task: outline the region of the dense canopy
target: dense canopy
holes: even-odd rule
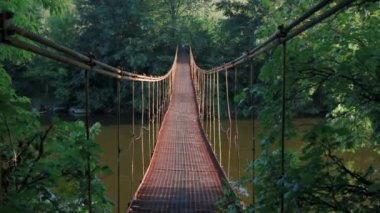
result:
[[[333,212],[370,212],[380,209],[380,84],[380,4],[378,0],[357,0],[349,6],[312,28],[304,32],[287,43],[286,88],[286,139],[302,138],[302,147],[298,150],[285,150],[285,176],[280,175],[280,160],[281,92],[281,48],[276,48],[236,67],[238,73],[236,89],[230,86],[228,96],[238,108],[237,117],[243,119],[256,118],[262,128],[253,138],[260,143],[261,153],[247,165],[246,173],[236,184],[249,188],[254,185],[254,202],[242,205],[235,194],[226,192],[226,198],[217,203],[221,211],[249,211],[270,212],[279,210],[280,196],[284,195],[286,212],[312,211]],[[278,26],[289,24],[319,0],[129,0],[122,1],[116,0],[19,0],[15,1],[0,1],[0,11],[13,11],[12,24],[48,38],[86,55],[93,54],[97,60],[128,71],[149,75],[162,75],[171,67],[176,47],[183,44],[190,45],[198,65],[206,70],[234,59],[264,41],[277,30]],[[83,122],[68,122],[55,119],[50,124],[41,124],[36,112],[61,107],[84,107],[83,70],[8,46],[0,42],[0,210],[6,210],[64,211],[87,212],[86,181],[87,156],[90,152],[93,160],[90,166],[93,172],[93,205],[95,211],[110,212],[115,202],[108,198],[103,184],[99,177],[110,173],[110,169],[99,162],[101,149],[94,139],[102,127],[97,123],[91,127],[91,140],[85,141],[85,127]],[[94,113],[116,112],[115,97],[116,87],[113,80],[99,75],[91,75],[90,109]],[[301,130],[293,122],[298,117],[316,117],[322,120],[306,131]],[[132,107],[132,94],[126,91],[122,96],[121,108],[128,112]],[[355,162],[347,156],[364,154],[363,149],[371,153],[371,159],[362,156],[368,163]],[[222,92],[221,116],[227,118],[226,93]],[[122,81],[121,90],[131,91],[133,86],[130,82]],[[137,100],[135,114],[141,114],[141,101]],[[338,1],[332,2],[324,11],[336,5]],[[222,81],[221,88],[227,86]]]

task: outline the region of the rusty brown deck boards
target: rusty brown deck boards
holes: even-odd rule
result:
[[[148,170],[134,197],[129,210],[131,212],[215,212],[214,206],[215,202],[223,197],[222,184],[223,175],[211,152],[203,135],[198,118],[196,101],[191,79],[188,53],[181,52],[178,59],[177,73],[175,77],[175,87],[170,104],[162,125],[154,154]]]

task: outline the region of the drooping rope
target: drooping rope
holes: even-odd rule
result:
[[[164,81],[162,81],[160,87],[160,129],[161,129],[163,118],[164,98],[163,87],[164,89]]]
[[[152,88],[151,95],[152,93],[151,107],[152,113],[151,118],[152,134],[152,147],[154,153],[155,147],[155,107],[154,109],[155,97],[154,88],[155,82],[153,82],[152,84]]]
[[[209,105],[208,116],[209,120],[208,118],[209,128],[209,142],[212,143],[212,115],[211,111],[212,113],[212,107],[213,109],[212,104],[212,77],[213,76],[209,75],[209,85],[208,90],[209,90],[208,92],[209,96],[208,100],[209,102],[208,106]],[[212,147],[212,144],[211,145]]]
[[[198,112],[200,119],[201,117],[201,105],[202,107],[201,99],[202,95],[201,97],[201,89],[200,85],[201,81],[201,73],[197,72],[197,92]]]
[[[216,151],[216,123],[215,106],[215,98],[216,82],[216,74],[211,75],[213,76],[213,85],[212,94],[213,110],[213,148],[215,154]]]
[[[208,129],[209,124],[208,119],[209,113],[208,115],[209,109],[209,105],[208,101],[209,97],[209,75],[205,75],[205,115],[204,119],[205,125],[205,130],[206,136],[208,139],[209,140],[210,135],[208,131],[209,127]]]
[[[228,77],[228,72],[226,68],[225,70],[225,80],[226,98],[227,110],[229,122],[229,126],[227,130],[228,144],[228,168],[227,177],[230,178],[231,162],[231,155],[232,137],[232,124],[230,108],[229,98]]]
[[[134,180],[133,182],[134,174],[134,158],[135,152],[135,81],[132,81],[132,149],[131,166],[131,198],[133,194],[133,186]]]
[[[163,120],[163,116],[165,108],[165,81],[162,81],[161,88],[161,124],[160,128],[161,128]]]
[[[207,75],[204,75],[203,82],[203,95],[204,93],[203,98],[203,123],[204,127],[205,127],[206,121],[206,100],[207,96],[206,98],[207,93],[206,89],[207,89],[206,85],[206,81]],[[207,128],[205,128],[205,129],[207,130]]]
[[[282,90],[282,95],[281,124],[281,177],[283,180],[285,177],[285,137],[286,107],[286,59],[287,43],[285,39],[282,44],[282,64],[281,70],[282,86],[281,84]],[[281,213],[283,213],[285,209],[284,208],[284,191],[281,196]],[[285,38],[286,34],[282,34],[282,38],[280,38],[281,41],[284,36]],[[283,189],[284,187],[284,180],[281,181],[282,184]]]
[[[217,102],[218,124],[218,133],[219,149],[219,160],[221,166],[222,164],[222,152],[221,135],[221,129],[220,112],[220,102],[219,85],[219,73],[216,74],[217,82]]]
[[[158,139],[159,127],[160,123],[160,119],[159,104],[159,86],[160,82],[156,82],[156,134],[157,132],[156,137],[156,142]]]
[[[240,154],[239,137],[238,120],[237,121],[238,116],[238,112],[237,105],[236,101],[234,101],[234,111],[235,119],[234,117],[235,123],[235,128],[234,141],[237,157],[238,175],[239,180],[241,176],[240,158]],[[237,67],[235,67],[234,90],[234,97],[237,97]]]
[[[255,132],[255,114],[254,97],[253,93],[252,88],[255,83],[255,70],[253,67],[253,63],[252,60],[249,67],[250,69],[250,88],[249,86],[250,94],[250,104],[252,108],[251,116],[252,124],[252,179],[255,179],[255,169],[256,151]],[[255,186],[252,182],[252,202],[254,206],[255,204]]]
[[[166,110],[166,96],[165,92],[166,88],[166,82],[164,79],[162,86],[162,117],[161,115],[162,120],[161,124],[162,124],[165,110]]]
[[[203,104],[202,105],[203,97],[203,74],[200,74],[200,83],[199,88],[200,108],[200,115],[199,113],[201,123],[203,127],[202,121],[203,107],[202,108]]]
[[[155,149],[157,135],[158,133],[156,128],[157,122],[157,107],[156,102],[157,96],[157,86],[156,86],[158,82],[154,82],[153,81],[151,94],[152,96],[151,108],[152,112],[152,130],[153,150]]]
[[[150,88],[151,82],[148,82],[148,142],[149,146],[148,144],[149,156],[149,161],[151,158],[151,152],[152,154],[151,145],[151,107],[150,109],[151,103],[151,92]]]
[[[203,87],[204,91],[203,104],[204,105],[203,110],[203,125],[204,131],[206,135],[206,139],[208,137],[207,132],[208,128],[207,127],[207,77],[209,76],[205,75],[204,76],[204,89]]]
[[[166,100],[165,93],[166,81],[164,80],[162,81],[161,92],[162,96],[161,97],[161,106],[162,110],[161,114],[162,112],[161,117],[161,123],[162,125],[164,111],[165,111]]]
[[[141,142],[141,146],[142,164],[142,171],[143,177],[145,174],[145,166],[144,149],[144,83],[142,80],[141,85],[141,128],[140,132]]]
[[[91,178],[92,180],[91,173],[91,165],[90,167],[91,156],[89,148],[90,138],[90,134],[89,109],[89,94],[90,90],[89,86],[90,82],[89,83],[90,74],[89,76],[90,72],[91,71],[87,70],[85,72],[85,99],[86,119],[86,124],[85,122],[86,129],[86,136],[87,144],[86,148],[88,153],[87,154],[87,166],[86,170],[87,176],[87,184],[88,204],[88,208],[90,213],[92,213],[92,195]],[[91,67],[92,68],[93,68],[93,64],[92,59],[93,61],[93,56],[91,56],[90,59],[89,63]]]
[[[169,82],[167,78],[165,81],[165,109],[164,113],[165,113],[168,107],[168,103],[169,99],[167,98],[169,98],[168,93],[169,95]]]
[[[160,87],[161,89],[162,82],[158,82],[158,89],[157,87],[158,93],[158,131],[160,130],[161,122],[161,106],[160,108],[161,104],[161,92]]]
[[[120,86],[120,79],[118,79],[116,80],[117,90],[117,184],[118,188],[117,193],[117,208],[119,213],[120,211],[120,156],[121,152],[120,143],[120,116],[121,106],[120,108],[121,103]]]
[[[201,124],[203,126],[202,120],[203,116],[203,103],[202,105],[203,99],[203,74],[201,73],[199,77],[200,77],[199,93],[200,107],[200,111],[199,115]]]

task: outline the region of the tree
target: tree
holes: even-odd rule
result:
[[[281,49],[279,48],[257,59],[259,74],[259,83],[250,89],[258,101],[255,106],[263,129],[260,139],[263,151],[255,162],[251,164],[250,169],[255,169],[256,176],[254,180],[256,197],[256,204],[249,206],[250,210],[267,211],[276,211],[283,193],[285,197],[286,211],[374,211],[379,208],[380,197],[378,172],[371,164],[364,168],[358,163],[345,158],[348,153],[360,153],[364,150],[370,150],[371,153],[380,154],[378,147],[378,128],[379,88],[378,83],[379,55],[376,51],[379,47],[378,37],[380,32],[374,27],[379,21],[379,4],[362,1],[358,1],[349,8],[299,36],[288,43],[286,102],[288,107],[287,111],[286,136],[288,140],[297,135],[303,135],[303,148],[296,152],[286,151],[285,177],[280,176],[280,152],[276,145],[280,138],[279,125],[281,93],[280,69]],[[263,0],[259,6],[266,9],[269,15],[262,18],[262,26],[256,33],[257,39],[264,40],[285,19],[299,15],[314,2],[294,1],[288,2]],[[325,117],[324,122],[316,125],[306,133],[296,129],[292,122],[293,118],[306,114]],[[241,183],[253,183],[249,178]],[[248,7],[249,2],[241,4]],[[230,10],[236,7],[230,6]],[[275,150],[270,150],[274,146]]]
[[[0,211],[9,212],[19,211],[23,212],[32,210],[37,211],[69,211],[82,212],[87,211],[84,204],[87,202],[83,193],[86,189],[86,168],[85,164],[89,152],[96,157],[101,151],[99,146],[95,144],[94,137],[99,133],[100,125],[96,123],[91,129],[91,140],[86,140],[83,122],[69,123],[56,121],[48,127],[42,127],[38,120],[38,116],[32,112],[29,98],[18,95],[13,87],[10,75],[5,70],[3,64],[9,69],[9,73],[14,73],[14,69],[20,67],[24,68],[28,66],[32,58],[31,54],[1,45],[0,64],[0,106],[1,110],[0,121]],[[14,16],[14,23],[34,31],[43,29],[48,11],[56,13],[64,9],[64,3],[69,1],[22,1],[12,2],[3,0],[0,4],[2,10],[10,10],[19,12]],[[105,195],[105,191],[97,176],[109,170],[105,167],[100,167],[98,161],[92,161],[90,166],[93,171],[93,178],[92,185],[94,189],[94,209],[106,211],[110,209],[111,203]],[[28,10],[37,11],[31,15]]]

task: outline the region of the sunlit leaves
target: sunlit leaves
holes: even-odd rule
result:
[[[288,211],[324,211],[333,210],[350,211],[354,209],[365,209],[369,211],[377,208],[379,191],[370,189],[370,186],[377,187],[370,181],[379,182],[374,177],[379,174],[370,164],[377,165],[380,128],[379,115],[380,88],[378,83],[379,79],[379,40],[380,32],[377,26],[379,22],[379,4],[364,3],[357,7],[351,7],[307,31],[288,42],[286,65],[286,103],[287,111],[286,136],[291,137],[294,130],[289,120],[294,116],[312,115],[326,117],[326,124],[316,125],[304,138],[303,149],[293,158],[301,160],[301,164],[291,164],[288,158],[285,162],[288,167],[286,171],[287,179],[276,179],[272,176],[279,170],[270,163],[277,160],[269,157],[279,151],[271,151],[273,144],[279,140],[279,126],[281,119],[281,83],[280,72],[281,52],[279,48],[256,59],[259,80],[256,86],[254,104],[262,129],[258,134],[261,139],[261,145],[264,150],[256,161],[256,178],[258,203],[255,207],[265,211],[277,211],[272,205],[278,205],[278,196],[284,191]],[[317,1],[279,1],[268,1],[264,0],[245,3],[226,3],[224,7],[229,19],[226,23],[251,14],[239,9],[250,6],[260,16],[251,18],[258,19],[259,27],[255,26],[251,36],[256,37],[256,42],[260,43],[277,30],[277,25],[289,23]],[[359,155],[364,150],[370,150],[376,157],[368,159],[365,169],[355,161],[344,159],[347,154]],[[236,41],[240,44],[246,44],[246,38],[239,36],[238,32],[228,33],[241,39]],[[280,180],[287,188],[272,188],[272,184],[278,184]],[[269,178],[259,183],[259,178]]]

